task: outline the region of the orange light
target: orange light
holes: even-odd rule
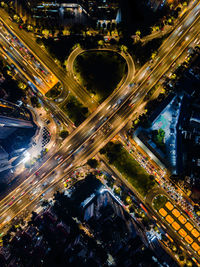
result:
[[[181,228],[178,232],[182,237],[186,237],[187,233],[185,232],[186,231]]]
[[[191,232],[194,237],[197,238],[199,236],[199,232],[195,229],[194,228]]]
[[[173,208],[174,207],[171,203],[171,202],[168,201],[165,205],[168,209],[169,210],[171,211]]]
[[[162,207],[159,211],[159,212],[164,218],[167,214],[167,213],[165,209],[163,208]]]
[[[174,222],[174,220],[169,214],[166,218],[166,221],[170,224]]]

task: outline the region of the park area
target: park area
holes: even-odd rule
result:
[[[83,106],[74,96],[70,95],[69,94],[67,101],[62,105],[62,109],[66,114],[69,118],[71,120],[72,120],[75,125],[75,126],[79,126],[87,117],[89,115],[88,108]]]
[[[129,154],[123,147],[120,143],[115,143],[109,142],[100,152],[100,153],[105,154],[109,160],[109,162],[115,166],[118,170],[142,196],[146,196],[149,191],[150,190],[154,187],[155,183],[154,178],[150,175],[148,175],[145,171]]]
[[[110,51],[88,51],[90,52],[85,52],[79,55],[76,59],[74,63],[74,69],[77,77],[82,86],[84,86],[90,93],[94,95],[98,102],[104,101],[113,91],[117,86],[117,85],[126,73],[126,62],[118,53]]]

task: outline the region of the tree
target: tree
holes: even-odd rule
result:
[[[135,34],[138,36],[142,35],[141,34],[141,31],[139,30],[137,30]]]
[[[59,135],[60,135],[61,138],[64,139],[69,135],[68,131],[64,130],[62,130]]]
[[[49,204],[48,200],[44,199],[46,200],[43,200],[41,206],[43,207],[47,207]]]
[[[199,205],[195,204],[194,206],[194,210],[196,213],[200,211],[200,209]]]
[[[9,186],[5,183],[2,183],[1,181],[0,186],[0,193],[4,191],[5,191],[5,189]]]
[[[10,232],[16,232],[17,230],[15,226],[16,225],[12,225],[10,228]]]
[[[114,190],[115,194],[120,196],[121,195],[121,191],[122,191],[120,187],[115,187]]]
[[[128,49],[127,46],[123,45],[121,45],[121,51],[123,52],[127,52]]]
[[[104,41],[103,40],[99,40],[98,43],[99,46],[102,47],[104,46]]]
[[[97,26],[97,28],[99,31],[101,27],[101,23],[99,22],[98,22],[96,28]]]
[[[34,28],[33,27],[32,25],[27,25],[27,30],[32,32]]]
[[[83,115],[86,115],[88,112],[88,108],[86,107],[82,107],[81,111]]]
[[[187,259],[186,264],[186,266],[191,267],[193,266],[193,264],[191,260]]]
[[[36,96],[32,96],[34,97],[30,97],[32,98],[30,99],[33,106],[33,107],[37,107],[37,108],[41,107],[41,105],[37,97]]]
[[[87,162],[87,163],[91,168],[95,168],[96,169],[98,165],[98,161],[95,159],[89,159]]]
[[[174,244],[172,247],[172,251],[176,252],[177,250],[177,248]]]
[[[154,60],[157,54],[157,52],[155,50],[151,55],[151,59]]]
[[[131,200],[130,196],[126,196],[126,199],[125,200],[128,205],[131,204],[132,204],[132,200]]]
[[[149,179],[152,181],[154,181],[154,176],[153,175],[149,175]]]
[[[109,179],[107,181],[107,186],[111,188],[113,188],[114,182],[113,180]]]
[[[102,25],[103,29],[107,28],[106,27],[106,24],[104,22]]]
[[[101,150],[100,148],[100,152],[99,150],[100,154],[106,154],[106,150],[104,146]]]
[[[31,215],[32,214],[31,220],[35,220],[35,218],[36,218],[38,214],[36,212],[32,211]]]
[[[47,37],[49,34],[49,30],[48,29],[44,29],[42,32],[43,35]]]
[[[41,38],[36,38],[36,43],[40,45],[42,44],[42,42]]]
[[[102,154],[106,154],[109,160],[109,164],[110,162],[111,164],[117,159],[119,154],[122,149],[122,145],[118,143],[109,142],[104,148],[100,150],[101,155]]]
[[[23,90],[25,90],[27,87],[27,85],[21,81],[18,82],[18,87]]]
[[[7,246],[11,237],[11,234],[8,232],[7,234],[3,236],[2,241],[3,239],[3,245],[6,246]]]
[[[185,259],[183,255],[179,255],[179,259],[180,261],[184,261],[184,259]]]
[[[116,24],[114,23],[113,22],[111,26],[111,30],[117,29],[116,28]]]
[[[111,28],[111,24],[110,21],[107,25],[107,28],[110,32]]]
[[[162,234],[161,236],[163,241],[166,242],[168,241],[168,239],[165,234]]]
[[[110,39],[110,44],[112,45],[116,45],[117,43],[117,41],[113,38]]]
[[[175,182],[177,182],[181,180],[184,180],[184,176],[182,175],[179,176],[179,175],[174,174],[170,176],[170,180],[171,179]]]

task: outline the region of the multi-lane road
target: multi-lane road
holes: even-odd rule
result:
[[[69,89],[75,95],[76,95],[80,102],[85,103],[90,109],[92,111],[96,108],[98,104],[93,101],[92,100],[87,90],[86,90],[77,83],[73,78],[68,75],[68,73],[58,66],[52,58],[46,51],[42,50],[40,46],[35,42],[35,38],[32,37],[31,34],[23,30],[20,30],[16,24],[10,20],[6,12],[2,9],[0,9],[0,15],[1,21],[5,23],[7,26],[11,26],[10,30],[13,30],[24,44],[25,45],[33,52],[35,58],[42,62],[45,62],[45,65],[49,67],[48,68],[55,76],[58,80],[62,82],[63,87],[68,90]]]
[[[0,201],[0,218],[1,228],[19,213],[26,207],[37,201],[42,194],[56,183],[60,181],[68,172],[86,161],[94,155],[111,139],[122,129],[134,114],[139,113],[142,106],[143,98],[148,91],[155,85],[193,40],[199,37],[200,19],[199,13],[200,5],[198,4],[184,17],[158,51],[157,61],[144,67],[133,77],[134,65],[132,61],[127,61],[128,65],[128,74],[122,86],[117,90],[103,103],[76,129],[72,133],[64,142],[61,148],[54,154],[52,152],[52,157],[40,168],[37,174],[32,174],[28,179],[5,198]],[[57,78],[81,98],[84,97],[86,103],[91,103],[91,99],[87,93],[83,90],[79,92],[80,86],[70,77],[60,69],[50,68],[55,63],[48,57],[44,61],[48,68],[53,71]],[[22,36],[26,41],[30,49],[34,48],[24,36]],[[5,15],[0,11],[0,15],[3,19]],[[36,54],[40,57],[39,48]],[[133,82],[132,86],[129,85]]]

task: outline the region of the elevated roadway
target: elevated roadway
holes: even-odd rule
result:
[[[199,38],[200,26],[199,3],[172,33],[159,50],[158,57],[158,61],[151,65],[149,69],[144,69],[136,74],[134,81],[129,68],[127,77],[123,85],[93,112],[90,117],[85,120],[65,141],[61,149],[57,152],[39,169],[39,175],[40,179],[35,185],[31,182],[35,180],[33,175],[26,180],[21,186],[16,189],[15,193],[15,198],[12,200],[12,193],[0,202],[0,212],[1,216],[0,220],[2,229],[8,221],[9,221],[22,211],[26,207],[31,204],[30,197],[28,197],[29,192],[37,187],[44,189],[36,194],[35,199],[40,198],[44,190],[48,190],[51,185],[44,185],[44,182],[50,180],[50,176],[55,174],[57,181],[60,181],[65,175],[76,167],[85,162],[94,155],[125,126],[128,121],[139,112],[145,95],[159,80],[168,70],[173,63],[183,52],[195,38]],[[132,87],[128,86],[132,81],[135,85]],[[9,204],[10,198],[13,203]]]
[[[86,161],[89,158],[97,153],[99,149],[103,146],[119,132],[120,129],[123,128],[134,112],[138,111],[143,98],[146,93],[162,76],[176,59],[189,44],[199,33],[199,16],[191,25],[178,39],[170,51],[166,53],[161,62],[158,63],[151,73],[151,77],[149,80],[149,76],[144,78],[142,83],[135,85],[134,91],[130,88],[128,86],[132,80],[132,76],[130,71],[124,84],[115,95],[111,95],[102,105],[98,107],[96,111],[66,139],[61,149],[52,157],[50,167],[48,162],[41,167],[41,176],[44,172],[45,174],[44,178],[49,176],[45,173],[54,169],[55,165],[60,167],[55,158],[58,156],[65,156],[65,161],[73,159],[75,153],[87,142],[92,142],[91,144],[84,147],[82,147],[83,157],[79,156],[79,163]],[[108,122],[111,128],[106,134],[102,134],[102,129]],[[128,105],[128,101],[132,101],[135,101],[134,109]],[[191,31],[192,36],[186,40],[186,34]],[[136,80],[141,77],[135,77]],[[7,198],[1,201],[7,201]],[[98,131],[101,134],[97,135]],[[20,188],[20,193],[22,193]]]

